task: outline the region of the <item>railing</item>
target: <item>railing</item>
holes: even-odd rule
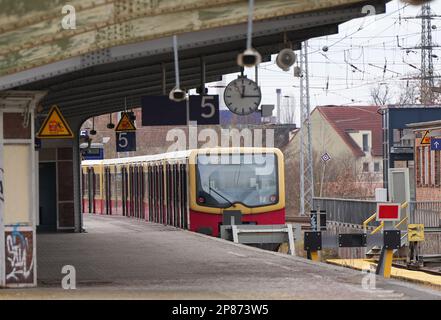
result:
[[[377,203],[376,201],[368,200],[341,199],[339,198],[314,198],[314,204],[315,208],[320,208],[320,210],[326,210],[327,216],[327,221],[334,221],[344,223],[354,224],[361,225],[363,221],[367,219],[376,211]]]
[[[345,224],[358,225],[357,231],[363,227],[365,233],[367,233],[367,223],[365,227],[362,223],[367,221],[374,229],[370,228],[371,233],[380,231],[382,227],[375,219],[375,215],[371,214],[376,211],[377,201],[348,199],[330,198],[314,198],[314,204],[315,208],[320,207],[321,210],[326,210],[327,214],[327,220],[335,222],[332,226],[334,232],[341,232],[341,230],[346,230],[351,227]],[[441,227],[441,201],[410,201],[408,210],[409,214],[408,218],[405,217],[395,225],[403,230],[402,241],[406,241],[407,236],[406,223],[412,223],[423,224],[427,227]],[[425,241],[421,243],[419,248],[420,254],[439,254],[441,251],[441,234],[425,234]],[[351,252],[351,259],[356,257],[352,256],[353,252]]]
[[[362,225],[364,221],[371,219],[367,222],[372,224],[379,227],[379,223],[374,221],[375,217],[372,213],[376,212],[377,201],[369,200],[344,199],[338,198],[318,198],[314,198],[314,207],[318,207],[322,210],[326,210],[327,214],[327,220],[330,221]],[[436,227],[441,226],[441,201],[411,201],[408,203],[409,207],[409,220],[404,221],[400,221],[400,226],[405,223],[416,223],[423,224],[428,227]]]
[[[423,224],[427,227],[437,227],[441,225],[440,220],[441,222],[441,201],[422,201],[414,202],[410,201],[410,219],[409,223]]]
[[[375,212],[367,219],[363,222],[363,228],[365,233],[367,233],[367,225],[376,218],[377,214],[377,212]],[[371,235],[376,233],[383,229],[384,225],[384,221],[383,220],[377,228],[376,228],[370,233]],[[408,220],[408,216],[406,216],[398,222],[394,227],[397,228],[399,228],[402,224]],[[402,209],[407,208],[409,204],[408,202],[405,202],[400,205],[401,210]]]

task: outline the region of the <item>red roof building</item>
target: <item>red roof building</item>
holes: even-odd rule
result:
[[[319,112],[324,119],[329,123],[351,150],[356,157],[364,157],[363,145],[358,144],[355,138],[351,133],[367,131],[371,131],[371,143],[369,147],[369,151],[373,157],[382,157],[383,153],[382,144],[382,116],[377,112],[379,108],[378,106],[318,106],[313,112]]]
[[[315,196],[330,197],[359,198],[373,198],[376,188],[382,187],[383,174],[382,125],[382,117],[378,112],[379,106],[336,106],[317,106],[311,114],[311,134],[313,151]],[[284,150],[286,161],[286,173],[287,185],[292,188],[298,184],[299,178],[300,135],[298,130],[294,133],[291,141]],[[295,206],[296,196],[292,195],[291,203]],[[289,204],[291,197],[288,193],[287,198]],[[323,168],[326,162],[326,169]]]

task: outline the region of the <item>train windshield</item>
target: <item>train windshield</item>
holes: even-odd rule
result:
[[[265,206],[277,203],[278,197],[277,159],[275,153],[265,153],[261,154],[206,154],[199,154],[197,160],[197,203],[204,206],[219,207],[225,208],[230,206],[235,203],[241,203],[246,206],[251,207]]]

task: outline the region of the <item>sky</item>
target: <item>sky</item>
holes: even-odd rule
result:
[[[421,6],[407,6],[402,2],[395,0],[387,4],[386,13],[352,20],[339,26],[339,34],[310,39],[308,43],[308,49],[310,93],[310,104],[312,109],[320,105],[372,105],[370,93],[371,87],[379,84],[388,85],[393,93],[392,100],[396,97],[401,87],[406,86],[408,74],[420,72],[410,65],[420,68],[420,50],[415,49],[405,50],[420,45],[421,41],[421,19],[407,19],[417,16],[421,10]],[[286,108],[289,98],[292,106],[296,108],[296,121],[298,125],[299,113],[299,80],[293,76],[293,67],[287,72],[282,71],[275,63],[276,55],[272,55],[272,62],[263,63],[259,65],[259,82],[262,93],[262,104],[276,104],[276,89],[280,88],[282,92],[282,108]],[[436,0],[431,3],[432,13],[440,15],[432,20],[432,24],[438,28],[432,30],[433,43],[441,45],[441,0]],[[435,74],[441,75],[441,48],[434,47],[433,54],[439,56],[433,60],[434,64]],[[236,78],[237,74],[224,75],[224,82],[228,83]],[[249,78],[254,79],[254,68],[249,68],[245,72]],[[216,93],[219,89],[210,88],[214,84],[208,84],[209,93]],[[322,51],[324,46],[328,46],[328,51]],[[383,69],[386,64],[387,71],[383,74]]]

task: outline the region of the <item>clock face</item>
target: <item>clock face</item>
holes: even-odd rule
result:
[[[224,100],[226,105],[229,109],[232,112],[239,115],[247,115],[252,113],[256,111],[261,101],[261,92],[260,88],[257,83],[245,77],[239,77],[238,79],[234,80],[228,84],[224,92]]]

